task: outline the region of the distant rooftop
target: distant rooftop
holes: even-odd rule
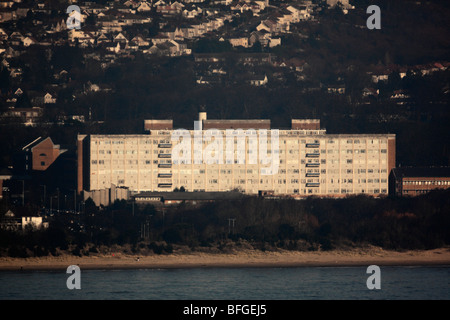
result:
[[[393,172],[396,177],[450,177],[450,167],[400,167],[393,169]]]
[[[227,192],[144,192],[137,194],[133,196],[136,200],[145,200],[145,198],[159,198],[163,201],[172,200],[172,201],[179,200],[183,201],[196,200],[208,201],[217,200],[226,200],[241,199],[247,195],[237,191],[229,191]]]

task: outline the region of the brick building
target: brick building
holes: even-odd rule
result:
[[[390,188],[390,194],[397,196],[415,196],[426,193],[435,189],[446,189],[450,188],[450,167],[402,167],[393,169],[390,178],[391,187]]]
[[[45,171],[61,154],[65,152],[65,150],[61,149],[59,145],[55,145],[50,137],[44,138],[39,137],[33,141],[22,148],[20,157],[24,159],[21,161],[16,162],[20,165],[20,169],[26,171],[32,170],[39,171]]]

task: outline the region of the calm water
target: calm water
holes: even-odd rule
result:
[[[187,300],[195,299],[222,300],[288,300],[311,299],[422,299],[433,300],[450,299],[450,267],[381,267],[381,290],[369,290],[366,285],[366,280],[370,276],[363,267],[303,267],[299,268],[219,268],[173,269],[113,270],[81,270],[81,290],[68,290],[65,283],[69,275],[64,272],[0,272],[0,300],[11,299],[112,299]]]

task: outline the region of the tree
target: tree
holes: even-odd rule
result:
[[[17,99],[15,106],[15,108],[32,108],[32,105],[30,100],[26,92],[23,92]]]

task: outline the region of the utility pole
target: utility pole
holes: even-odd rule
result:
[[[24,180],[20,180],[22,181],[22,206],[24,206]]]
[[[231,227],[232,225],[233,235],[234,233],[235,220],[237,219],[233,218],[229,218],[228,220],[229,224],[229,235],[231,232]]]
[[[57,190],[57,201],[58,199],[57,206],[57,211],[59,214],[60,206],[59,208],[60,200],[59,202],[60,196],[60,192],[58,187]]]

